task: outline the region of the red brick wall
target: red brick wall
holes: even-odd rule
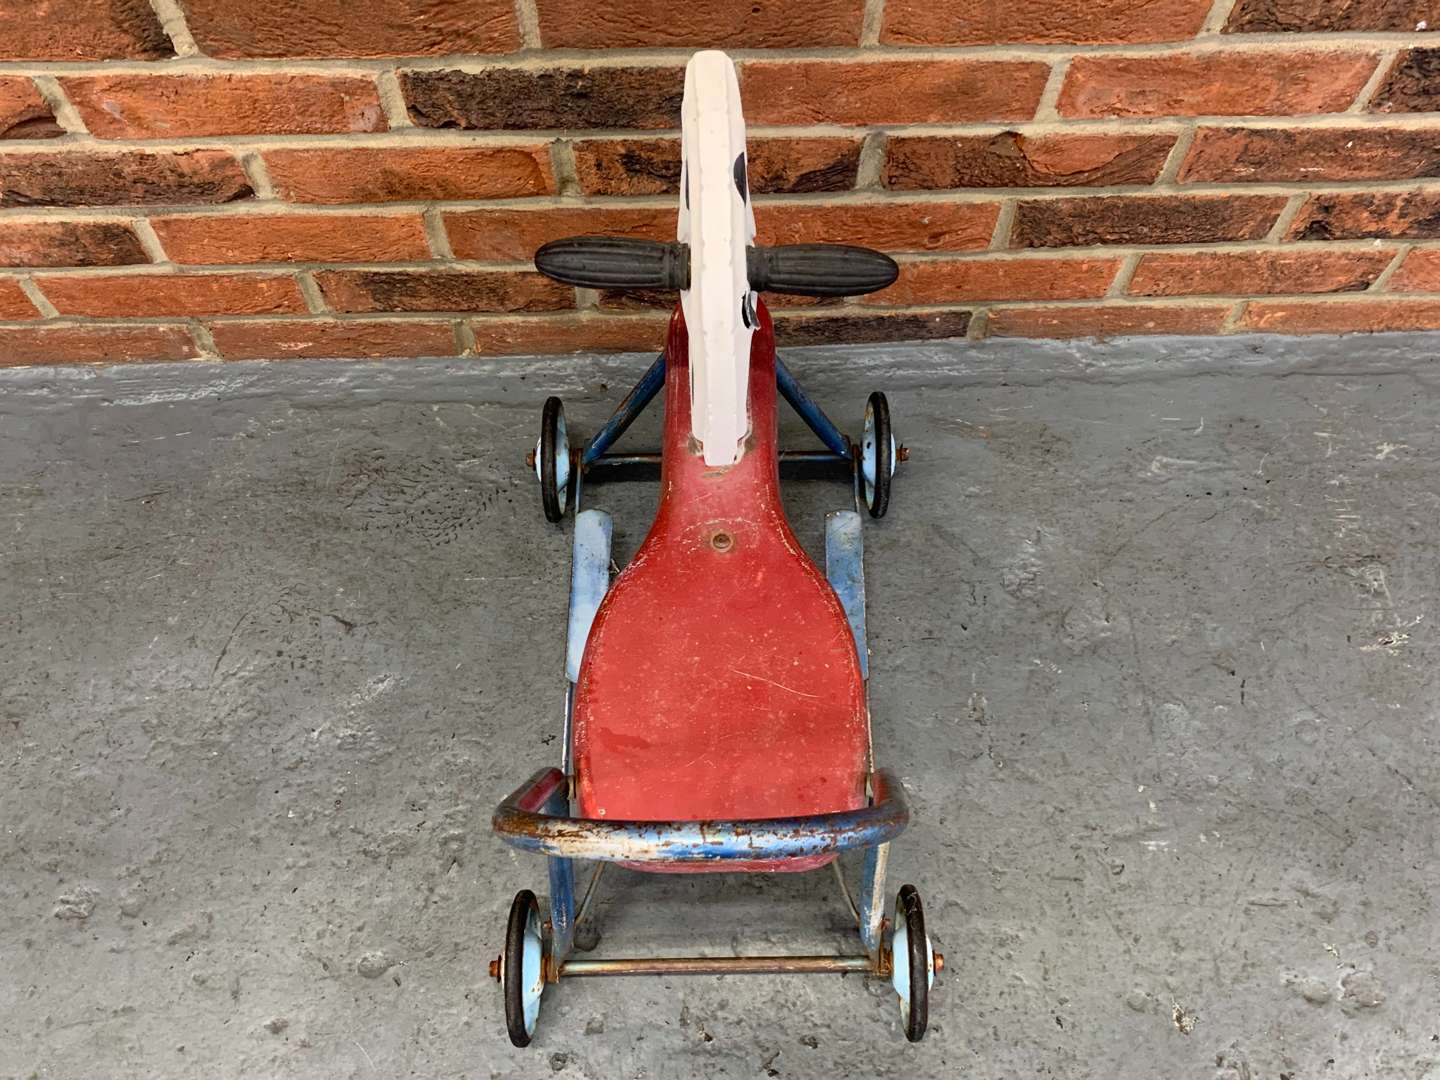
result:
[[[1440,39],[1440,0],[429,0],[0,0],[0,364],[203,357],[479,355],[656,347],[667,297],[598,294],[556,286],[528,269],[536,244],[578,231],[672,235],[682,64],[693,47],[724,46],[739,59],[763,241],[852,240],[895,253],[903,274],[891,290],[847,304],[779,304],[781,340],[791,343],[919,338],[1440,328]]]

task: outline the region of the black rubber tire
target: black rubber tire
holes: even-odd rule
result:
[[[526,926],[532,911],[538,915],[538,905],[535,895],[529,890],[521,890],[515,895],[508,918],[502,964],[502,971],[506,1026],[510,1040],[515,1047],[524,1048],[531,1042],[531,1034],[525,1029],[523,997],[523,958]]]
[[[908,963],[910,995],[905,1023],[906,1039],[912,1043],[922,1041],[928,1025],[929,968],[930,964],[922,902],[918,890],[912,885],[906,884],[899,890],[896,905],[896,918],[905,920],[908,943],[908,957],[892,957],[892,963]]]
[[[892,431],[887,398],[882,392],[872,392],[868,398],[867,409],[873,416],[873,437],[875,441],[875,475],[873,483],[867,491],[862,473],[861,479],[862,489],[869,514],[874,518],[882,518],[887,512],[890,500],[893,465],[893,452]]]
[[[563,415],[563,406],[560,398],[552,396],[545,401],[542,414],[542,429],[539,444],[539,457],[538,466],[543,508],[546,519],[552,523],[558,523],[563,519],[565,511],[565,495],[569,491],[562,492],[558,483],[558,450],[560,422]]]

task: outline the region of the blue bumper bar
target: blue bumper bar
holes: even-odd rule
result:
[[[566,791],[567,779],[560,769],[544,768],[500,804],[491,824],[502,840],[519,849],[558,857],[617,862],[670,862],[697,863],[782,860],[829,854],[886,843],[898,836],[908,824],[909,812],[902,785],[885,769],[871,774],[872,805],[854,810],[815,815],[779,818],[676,822],[603,820],[578,818],[545,813]]]

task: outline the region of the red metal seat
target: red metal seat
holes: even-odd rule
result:
[[[737,465],[709,468],[692,442],[686,329],[677,308],[667,342],[666,408],[660,508],[642,548],[613,585],[593,622],[576,688],[573,721],[578,807],[582,817],[653,821],[780,817],[850,810],[864,805],[869,759],[869,729],[864,683],[850,626],[834,591],[792,534],[780,501],[776,448],[776,380],[772,321],[761,303],[751,352],[749,386],[750,441]],[[802,870],[825,864],[832,855],[776,862],[675,866],[648,864],[641,869],[730,870]]]

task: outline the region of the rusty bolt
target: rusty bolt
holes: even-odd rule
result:
[[[489,962],[489,973],[491,978],[498,982],[501,978],[502,958],[498,956]]]
[[[933,955],[934,970],[937,974],[944,970],[944,958],[943,954],[939,952],[935,952]]]
[[[903,462],[908,461],[909,455],[908,447],[901,445],[896,449],[896,458],[898,462]]]
[[[711,539],[711,544],[716,551],[723,552],[728,551],[733,545],[733,537],[727,532],[721,531],[715,533]]]

